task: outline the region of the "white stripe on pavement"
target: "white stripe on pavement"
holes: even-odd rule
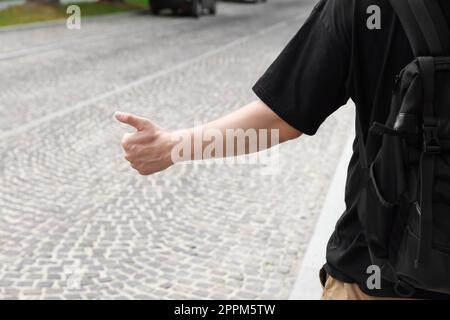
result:
[[[136,29],[131,29],[119,31],[115,31],[103,33],[99,35],[93,35],[75,38],[76,39],[59,40],[57,41],[26,48],[3,52],[0,52],[0,61],[5,60],[17,58],[29,55],[38,54],[44,53],[52,50],[65,48],[68,47],[79,47],[79,46],[91,43],[97,43],[100,41],[127,35],[143,33],[148,33],[148,30],[141,28]],[[170,24],[168,27],[174,27],[185,22],[181,20]]]
[[[322,291],[319,279],[319,271],[325,262],[326,248],[329,238],[334,230],[335,225],[340,216],[345,211],[344,195],[348,164],[352,153],[352,146],[354,138],[354,132],[352,132],[345,146],[337,167],[320,215],[316,224],[314,232],[310,240],[307,250],[302,258],[297,276],[297,279],[291,292],[289,300],[316,300],[320,299]]]
[[[44,124],[96,103],[115,95],[123,93],[147,82],[180,70],[200,61],[203,59],[216,55],[229,49],[245,43],[250,40],[285,26],[287,23],[298,20],[302,20],[307,16],[301,15],[288,20],[276,23],[260,30],[254,34],[241,37],[228,43],[206,52],[197,56],[184,61],[171,67],[153,73],[131,82],[123,86],[96,96],[71,106],[65,108],[53,113],[48,114],[40,118],[35,119],[16,128],[6,131],[0,133],[0,140],[12,137],[25,132],[40,125]]]

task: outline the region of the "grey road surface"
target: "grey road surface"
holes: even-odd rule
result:
[[[188,127],[199,121],[217,118],[255,99],[250,88],[300,27],[312,8],[314,1],[274,0],[258,5],[220,3],[218,17],[206,16],[198,20],[187,17],[154,17],[147,14],[129,14],[82,20],[82,30],[66,30],[64,22],[18,29],[0,29],[0,209],[0,299],[138,299],[192,298],[197,299],[283,299],[288,297],[296,278],[296,273],[353,121],[351,109],[343,108],[327,120],[316,137],[304,137],[281,146],[278,170],[268,171],[265,164],[219,164],[210,162],[178,165],[165,172],[148,177],[138,176],[123,159],[120,140],[126,129],[112,119],[114,111],[121,110],[147,117],[169,129]]]

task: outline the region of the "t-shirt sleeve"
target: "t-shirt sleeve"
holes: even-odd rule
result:
[[[346,5],[350,1],[342,0],[322,0],[316,6],[302,27],[278,57],[253,87],[255,94],[286,122],[298,130],[308,135],[314,135],[326,118],[347,102],[348,98],[347,86],[350,66],[351,52],[351,29],[349,21],[349,9]]]

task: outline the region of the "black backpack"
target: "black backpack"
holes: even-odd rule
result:
[[[413,295],[416,289],[450,294],[450,29],[437,0],[389,0],[406,33],[414,54],[415,59],[402,70],[395,82],[389,116],[384,124],[375,122],[371,125],[366,141],[360,143],[360,155],[365,177],[358,202],[359,216],[369,248],[372,263],[381,268],[382,277],[395,284],[397,294],[407,297]]]

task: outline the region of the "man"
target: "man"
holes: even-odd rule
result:
[[[321,271],[321,278],[324,288],[323,299],[369,299],[398,298],[392,283],[382,280],[379,288],[368,288],[367,283],[368,275],[366,271],[371,262],[356,203],[361,185],[362,176],[359,152],[357,146],[360,139],[365,140],[370,124],[375,121],[384,122],[388,114],[392,89],[396,75],[414,58],[405,33],[388,0],[322,0],[316,6],[304,25],[252,89],[260,99],[229,115],[198,128],[194,128],[178,132],[168,132],[145,119],[127,114],[117,113],[115,118],[136,128],[136,133],[126,135],[122,142],[126,153],[125,157],[140,174],[146,175],[166,169],[172,165],[171,152],[178,142],[181,134],[192,139],[198,130],[218,129],[223,132],[227,129],[279,129],[280,142],[298,138],[303,134],[314,135],[326,118],[351,98],[356,104],[357,118],[356,135],[353,155],[349,165],[345,199],[346,209],[336,226],[327,248],[327,263]],[[449,298],[449,296],[416,289],[413,298]],[[450,2],[446,0],[434,0],[439,2],[446,18],[450,22]],[[198,159],[203,157],[193,152],[187,158]],[[252,149],[248,145],[246,152]]]

